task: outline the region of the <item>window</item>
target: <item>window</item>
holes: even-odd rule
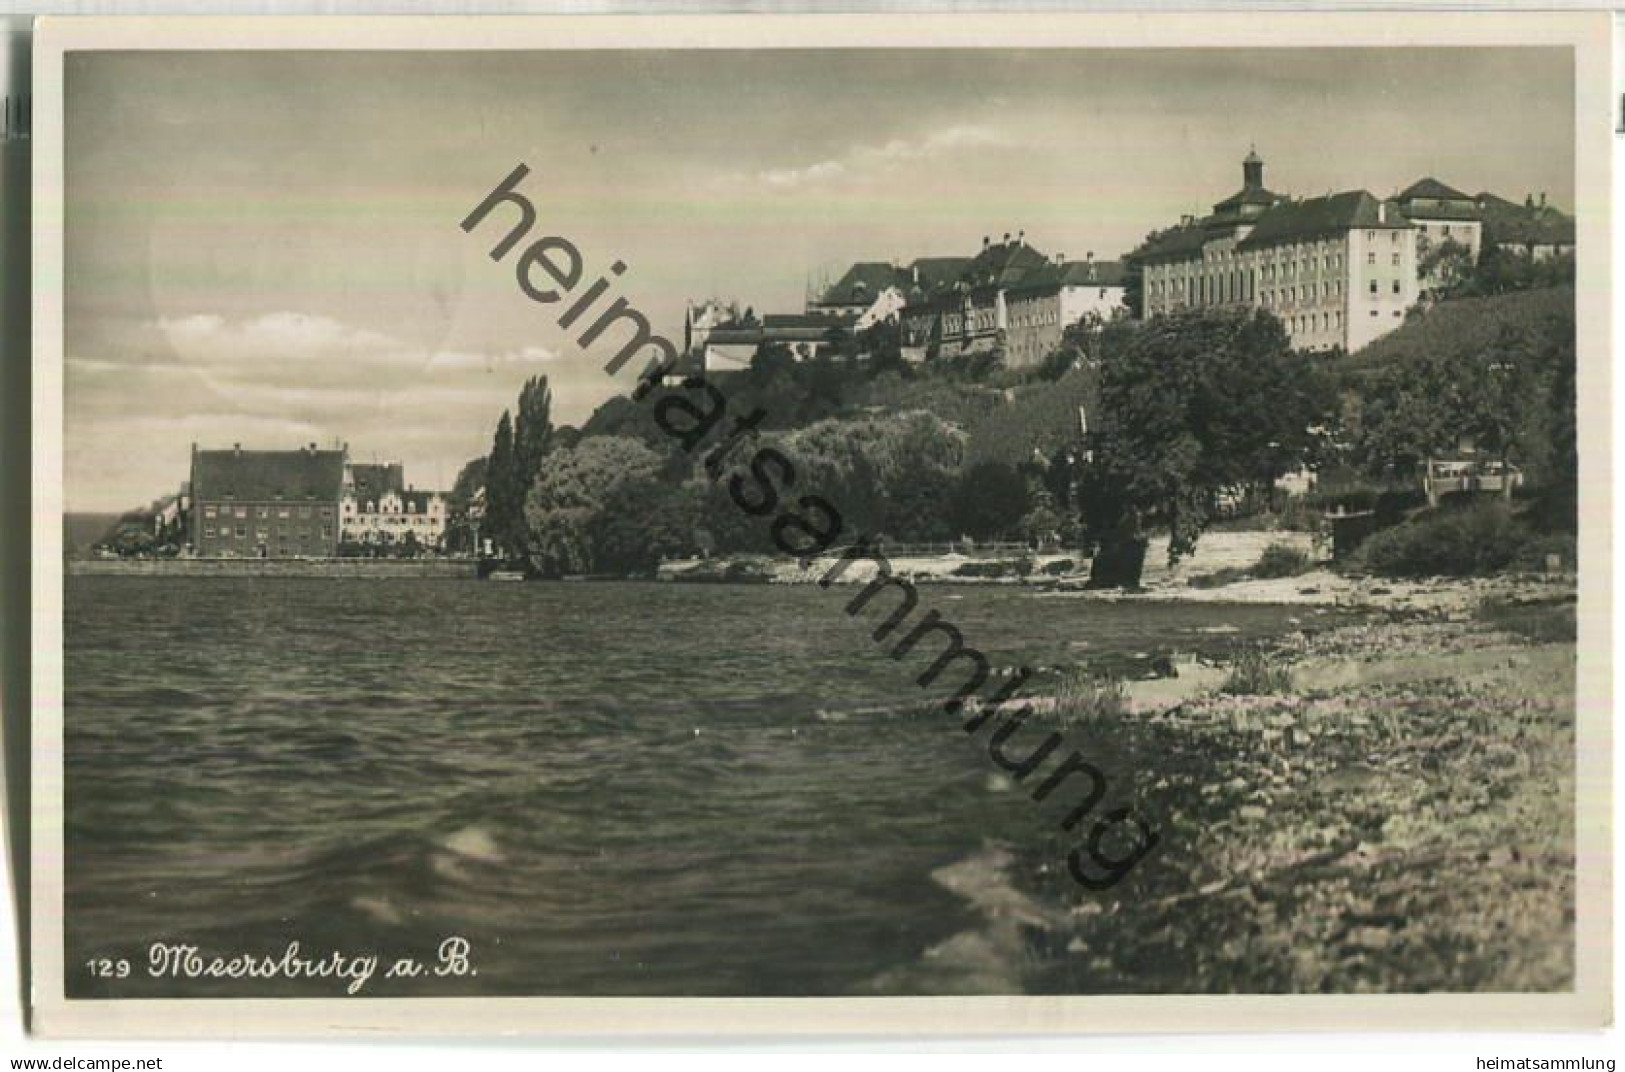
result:
[[[1400,233],[1397,229],[1390,232],[1391,244],[1397,245],[1400,240]]]
[[[1445,224],[1442,228],[1442,232],[1444,236],[1448,237],[1451,233],[1451,225]]]
[[[301,518],[308,519],[311,515],[311,508],[308,506],[301,506],[298,511],[298,516]]]
[[[214,526],[205,526],[204,533],[205,537],[211,539],[216,536],[216,530]]]
[[[235,536],[238,538],[245,538],[247,534],[246,526],[238,525],[235,529]]]
[[[1392,281],[1392,294],[1399,295],[1401,291],[1400,280],[1396,279]]]
[[[1393,267],[1400,267],[1400,254],[1396,252],[1391,255],[1391,263]]]
[[[287,507],[278,507],[277,516],[280,519],[288,519],[290,516],[290,509]]]
[[[270,517],[270,507],[261,505],[257,509],[257,516],[262,519]]]
[[[1368,251],[1367,260],[1367,265],[1375,265],[1376,261],[1376,255],[1374,251]]]
[[[1369,290],[1371,295],[1375,296],[1378,292],[1378,282],[1374,279],[1369,282]]]
[[[239,519],[246,519],[248,512],[246,506],[239,506],[234,508],[234,516]]]
[[[1376,317],[1379,315],[1378,310],[1372,309],[1369,314],[1372,317]]]
[[[208,519],[214,519],[216,516],[216,507],[211,505],[204,508],[204,516]],[[210,529],[210,533],[212,536],[212,529]]]
[[[332,535],[332,530],[330,526],[324,526],[321,527],[321,537],[325,540],[331,539]]]

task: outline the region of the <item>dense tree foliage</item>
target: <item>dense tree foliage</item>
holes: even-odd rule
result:
[[[1575,441],[1575,325],[1573,289],[1563,287],[1494,297],[1447,302],[1416,316],[1396,332],[1372,344],[1349,367],[1344,386],[1343,424],[1354,462],[1369,473],[1413,480],[1427,458],[1455,451],[1465,438],[1477,449],[1524,468],[1529,483],[1548,489],[1555,504],[1572,502],[1577,476]]]
[[[1123,327],[1112,334],[1101,364],[1100,404],[1106,426],[1094,436],[1094,459],[1085,472],[1084,514],[1092,536],[1101,543],[1134,539],[1149,522],[1168,527],[1171,558],[1188,555],[1213,517],[1219,491],[1269,484],[1302,461],[1312,442],[1311,428],[1325,419],[1333,394],[1319,358],[1291,349],[1279,320],[1260,310],[1210,309],[1178,313]]]
[[[483,534],[493,541],[503,556],[522,557],[527,553],[529,532],[525,517],[526,496],[552,444],[551,392],[545,375],[526,380],[519,395],[516,417],[505,409],[499,421],[485,467],[486,507]]]

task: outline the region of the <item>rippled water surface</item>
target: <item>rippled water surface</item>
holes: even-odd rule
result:
[[[477,976],[372,981],[367,994],[847,994],[1020,989],[1020,978],[983,969],[955,978],[930,952],[983,924],[973,883],[998,880],[988,852],[1048,833],[1054,820],[998,779],[986,756],[943,717],[922,717],[921,662],[892,662],[841,609],[856,589],[635,584],[498,584],[469,581],[75,577],[66,584],[67,941],[70,993],[85,995],[338,993],[335,982],[195,981],[144,978],[149,942],[192,942],[207,952],[280,953],[286,946],[430,958],[443,937],[466,937]],[[923,588],[922,604],[937,607],[997,664],[1112,661],[1151,651],[1203,649],[1290,627],[1287,609],[1103,604],[1014,588]],[[90,978],[86,960],[124,956],[136,966],[125,980]]]

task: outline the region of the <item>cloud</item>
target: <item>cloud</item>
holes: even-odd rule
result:
[[[334,358],[371,359],[385,354],[400,343],[379,332],[353,328],[331,318],[296,312],[276,312],[241,321],[229,321],[215,314],[196,314],[173,318],[161,317],[151,324],[157,336],[171,346],[180,357],[208,364],[267,359],[286,361],[330,360]]]
[[[776,188],[796,188],[830,182],[844,177],[876,173],[900,163],[933,159],[970,149],[1009,145],[1009,137],[994,128],[978,125],[956,124],[915,139],[893,139],[880,145],[857,145],[840,159],[829,159],[798,167],[759,171],[756,176],[759,181]]]

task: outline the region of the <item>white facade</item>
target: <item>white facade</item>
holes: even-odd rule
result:
[[[410,542],[429,549],[439,547],[445,534],[447,510],[444,498],[438,492],[396,491],[391,489],[383,492],[376,499],[359,497],[347,489],[341,502],[341,539],[346,542],[380,545],[393,545]]]

